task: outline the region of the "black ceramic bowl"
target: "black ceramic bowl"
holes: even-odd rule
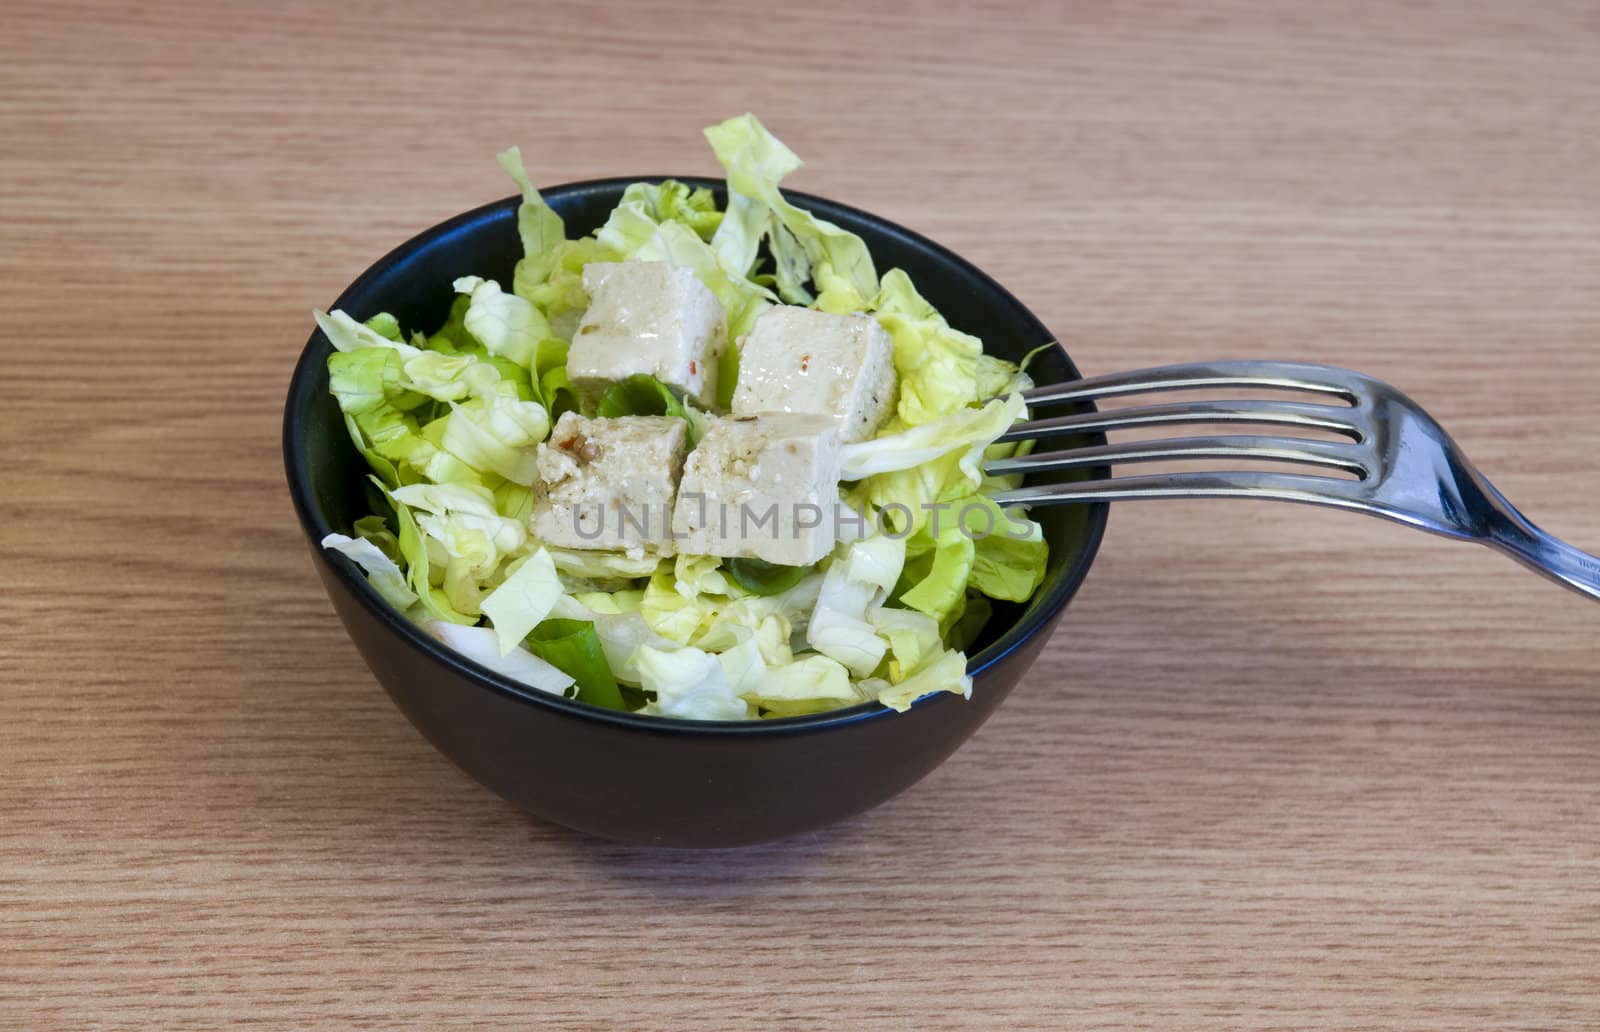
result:
[[[899,714],[872,703],[828,714],[748,723],[687,721],[616,713],[526,689],[449,651],[386,605],[352,563],[317,546],[328,532],[350,533],[352,521],[366,514],[365,466],[350,441],[327,384],[328,340],[313,332],[293,375],[286,404],[283,442],[289,488],[327,594],[367,664],[400,709],[433,745],[481,783],[536,816],[617,840],[688,847],[730,847],[792,835],[866,810],[904,790],[932,770],[977,729],[1025,674],[1090,567],[1107,521],[1104,503],[1037,510],[1051,548],[1047,577],[1029,605],[998,604],[988,627],[971,649],[972,699],[940,693]],[[452,299],[452,279],[469,273],[508,282],[521,249],[515,223],[516,197],[460,215],[413,238],[363,273],[333,304],[361,320],[381,311],[394,312],[403,327],[430,330],[442,322]],[[833,202],[793,192],[793,200],[865,238],[880,270],[900,266],[955,327],[982,336],[989,351],[1014,360],[1053,337],[1011,294],[953,252],[890,222]],[[574,236],[599,228],[631,178],[558,186],[543,193]],[[1062,350],[1049,349],[1030,367],[1039,383],[1078,377]],[[679,177],[715,189],[724,201],[721,183]]]

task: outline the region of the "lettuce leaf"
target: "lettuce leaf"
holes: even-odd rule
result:
[[[673,574],[676,590],[686,598],[693,599],[702,594],[729,596],[739,593],[724,571],[724,560],[715,556],[701,556],[682,554],[675,557]]]
[[[538,391],[538,400],[546,406],[548,417],[553,424],[565,411],[576,411],[579,405],[577,394],[568,377],[566,364],[568,356],[569,343],[555,338],[547,338],[540,343],[537,351],[534,366],[531,372]]]
[[[880,604],[895,586],[901,574],[906,555],[906,540],[887,536],[876,536],[840,546],[825,574],[814,610],[806,628],[806,641],[820,653],[843,664],[856,678],[870,676],[885,656],[889,643],[866,618],[869,607]]]
[[[379,549],[382,554],[398,565],[402,561],[398,546],[398,540],[384,517],[374,514],[355,520],[352,527],[356,537],[369,542]]]
[[[387,348],[365,347],[348,351],[335,351],[328,358],[329,386],[344,413],[355,416],[365,415],[387,405],[397,410],[409,410],[423,403],[427,398],[406,388],[405,360],[399,352]]]
[[[439,569],[439,581],[451,610],[459,614],[481,613],[484,588],[496,578],[503,563],[520,555],[528,541],[524,523],[500,515],[492,492],[478,485],[417,483],[400,487],[390,492],[391,501],[406,508],[405,516],[422,534],[420,556],[406,553],[414,572],[419,560],[433,583],[433,569]],[[421,510],[421,515],[412,516],[411,509]],[[405,537],[402,531],[401,544],[405,552]]]
[[[400,386],[409,391],[437,401],[450,402],[473,396],[488,396],[496,393],[502,378],[501,370],[494,364],[470,354],[448,355],[430,350],[403,361],[401,369],[403,376]]]
[[[813,615],[807,630],[807,640],[817,652],[843,665],[855,677],[871,676],[883,659],[888,647],[887,641],[865,620],[838,610],[819,608]]]
[[[546,409],[537,402],[497,395],[452,403],[441,441],[443,448],[475,470],[494,473],[520,485],[531,485],[537,478],[535,445],[549,436],[550,424]]]
[[[975,542],[964,532],[958,519],[947,516],[934,534],[934,519],[907,540],[907,561],[904,568],[899,600],[903,605],[919,611],[943,623],[959,613],[975,560]]]
[[[404,574],[395,562],[370,540],[351,538],[345,535],[330,533],[319,542],[323,548],[339,552],[359,565],[367,575],[367,580],[384,599],[397,610],[403,613],[418,601],[418,596],[408,586]]]
[[[530,301],[544,314],[554,337],[569,341],[589,300],[582,283],[582,268],[590,262],[618,260],[620,256],[591,237],[560,242],[550,253],[536,257],[525,257],[516,265],[513,282],[513,293]]]
[[[957,515],[974,541],[974,560],[968,586],[992,598],[1023,602],[1032,597],[1044,578],[1049,549],[1040,525],[1023,515],[1019,508],[1009,513],[987,496],[975,494],[960,502]]]
[[[483,344],[490,354],[502,356],[524,369],[532,369],[540,342],[551,335],[548,321],[533,303],[514,293],[505,293],[495,281],[473,276],[457,278],[453,284],[455,291],[470,296],[470,303],[464,317],[465,330]]]
[[[357,321],[340,309],[329,314],[315,309],[313,313],[314,320],[336,350],[343,352],[350,352],[365,348],[380,348],[393,350],[405,357],[411,357],[418,353],[417,347],[390,338],[372,327]]]
[[[910,609],[878,607],[868,612],[867,617],[872,626],[887,639],[891,656],[888,666],[889,682],[897,684],[929,663],[944,647],[938,622],[926,614]]]
[[[640,646],[649,645],[658,649],[676,648],[678,644],[653,632],[645,622],[637,606],[637,599],[626,598],[637,593],[618,592],[614,593],[586,593],[581,596],[561,596],[550,613],[554,618],[589,622],[594,626],[609,667],[617,681],[633,685],[641,684],[641,673],[633,662]],[[627,608],[630,600],[634,608]]]
[[[813,571],[815,567],[789,566],[771,563],[752,557],[736,557],[728,559],[722,564],[730,581],[744,591],[752,594],[764,596],[776,595],[792,587]]]
[[[630,588],[610,592],[602,591],[591,591],[575,593],[571,596],[571,600],[581,604],[596,614],[639,614],[644,591]],[[562,603],[558,602],[558,609],[562,609]]]
[[[906,539],[907,557],[897,596],[901,604],[933,617],[947,634],[958,619],[969,616],[964,633],[974,636],[987,614],[987,608],[968,614],[966,607],[968,589],[996,598],[1022,602],[1032,597],[1044,578],[1048,560],[1048,545],[1038,524],[1016,511],[1007,512],[982,492],[972,491],[935,504],[927,520]]]
[[[459,612],[442,591],[434,585],[433,566],[429,553],[428,544],[409,506],[379,481],[374,480],[393,509],[398,529],[397,536],[398,548],[405,562],[409,585],[417,595],[420,603],[436,620],[459,625],[470,625],[477,623],[477,617]]]
[[[510,679],[548,693],[565,696],[575,684],[574,677],[520,647],[502,654],[493,631],[484,628],[463,626],[440,620],[430,620],[423,623],[424,629],[450,648],[471,660]]]
[[[624,201],[628,199],[629,191],[633,191],[645,201],[648,211],[658,222],[675,221],[689,226],[703,239],[710,242],[719,230],[724,214],[717,208],[714,193],[706,187],[692,188],[679,181],[668,179],[658,184],[642,183],[631,184],[624,193]]]
[[[966,672],[967,658],[960,651],[946,650],[916,673],[896,684],[885,682],[862,682],[862,689],[873,690],[879,703],[904,713],[918,698],[941,691],[957,694],[970,699],[972,681]]]
[[[718,264],[732,276],[748,278],[757,261],[761,242],[771,216],[767,208],[751,198],[736,192],[729,192],[727,209],[715,233],[709,242],[718,260]]]
[[[577,700],[593,705],[616,710],[625,709],[617,681],[607,662],[604,650],[593,622],[562,619],[545,619],[527,635],[525,644],[532,653],[571,676],[577,684]]]
[[[872,305],[873,314],[889,333],[893,343],[893,363],[900,381],[897,411],[900,421],[913,427],[959,409],[1016,389],[1018,372],[1014,364],[984,353],[980,339],[951,328],[941,314],[916,291],[908,275],[894,268],[886,273]]]
[[[658,557],[650,554],[634,557],[618,552],[579,550],[546,545],[546,550],[551,556],[559,573],[567,576],[588,580],[632,580],[653,575],[659,563]]]
[[[849,481],[859,480],[880,474],[920,469],[953,452],[958,452],[956,468],[974,488],[981,483],[984,452],[1017,421],[1026,417],[1026,407],[1020,394],[1013,394],[1004,399],[991,400],[981,408],[961,407],[924,423],[883,433],[872,439],[844,445],[841,450],[841,479]]]
[[[385,487],[394,487],[399,485],[399,471],[396,464],[378,452],[368,439],[357,417],[346,413],[343,418],[348,435],[356,449],[362,456],[377,481]]]
[[[742,698],[747,698],[760,690],[768,675],[769,669],[759,644],[753,635],[746,635],[733,645],[716,653],[732,692]]]
[[[518,231],[523,245],[525,257],[536,259],[552,252],[566,240],[563,219],[547,205],[538,191],[532,184],[525,170],[519,147],[513,146],[496,156],[503,170],[517,183],[524,197],[518,209]]]
[[[548,615],[563,592],[553,561],[547,552],[541,548],[525,559],[509,573],[505,580],[482,600],[481,611],[490,621],[498,640],[502,655],[509,653]]]
[[[653,375],[641,373],[629,376],[610,385],[602,394],[597,404],[596,415],[605,418],[635,415],[646,416],[671,416],[687,419],[684,405],[670,389]]]
[[[813,654],[797,658],[792,663],[767,670],[757,686],[742,696],[749,702],[776,715],[793,715],[795,704],[822,702],[827,710],[864,701],[867,697],[852,682],[845,666],[825,656]]]
[[[975,542],[963,536],[960,514],[970,505],[995,509],[981,493],[985,483],[981,467],[986,442],[1009,426],[1021,405],[1019,396],[994,402],[981,409],[966,409],[910,430],[863,443],[867,448],[852,453],[853,472],[874,468],[884,470],[866,477],[846,494],[850,504],[875,513],[881,522],[907,537],[909,585],[915,588],[906,604],[942,619],[953,612],[970,576],[975,556]],[[1002,556],[997,542],[986,545],[986,554],[1005,567],[1023,561],[1035,563],[1042,576],[1044,558],[1041,534],[1037,552]],[[996,526],[1014,530],[1016,526],[1007,519]],[[919,464],[899,469],[912,458],[922,459]],[[930,459],[926,455],[948,449]]]
[[[847,306],[845,310],[863,310],[880,289],[871,254],[861,238],[789,202],[778,187],[782,179],[803,165],[798,156],[767,130],[754,115],[747,113],[706,129],[704,134],[726,172],[730,196],[739,195],[761,204],[771,213],[770,225],[782,227],[769,235],[769,246],[775,255],[782,253],[780,284],[788,289],[792,303],[809,303],[810,294],[795,288],[809,276],[825,294],[832,293],[833,304]]]
[[[656,696],[648,710],[660,715],[680,718],[714,720],[741,720],[750,717],[749,705],[735,693],[722,662],[718,656],[693,647],[684,647],[668,650],[642,645],[631,661],[640,673],[641,687]]]
[[[657,573],[647,584],[641,602],[640,613],[651,630],[667,638],[686,645],[691,642],[715,613],[714,604],[703,602],[698,594],[689,598],[677,590],[676,578],[670,574]]]
[[[399,343],[406,342],[397,318],[390,312],[380,312],[364,321],[363,325],[389,340]]]

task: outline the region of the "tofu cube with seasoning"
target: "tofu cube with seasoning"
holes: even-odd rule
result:
[[[576,390],[594,398],[612,383],[637,374],[649,374],[707,409],[715,403],[717,362],[726,345],[726,315],[719,300],[691,270],[663,262],[631,261],[618,263],[596,262],[583,267],[583,285],[591,300],[573,336],[567,358],[567,373]]]
[[[563,548],[620,551],[637,557],[647,552],[665,556],[673,554],[670,530],[675,499],[685,457],[687,423],[682,418],[658,416],[628,416],[612,418],[585,418],[569,411],[561,416],[547,441],[538,446],[532,522],[532,534],[543,543]]]
[[[678,553],[757,558],[781,565],[804,566],[818,562],[833,548],[838,531],[840,444],[837,423],[829,417],[805,414],[767,413],[713,419],[685,465],[672,519]]]
[[[774,412],[819,414],[837,420],[844,443],[871,438],[892,411],[897,400],[891,338],[875,318],[865,315],[839,315],[793,306],[775,306],[761,313],[741,344],[739,380],[731,402],[734,415]]]

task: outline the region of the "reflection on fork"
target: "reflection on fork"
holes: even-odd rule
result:
[[[1026,485],[994,495],[1002,505],[1030,505],[1143,498],[1246,497],[1323,505],[1379,516],[1431,532],[1489,545],[1571,589],[1600,601],[1600,559],[1557,539],[1529,522],[1477,471],[1440,425],[1414,402],[1388,384],[1356,372],[1322,365],[1264,361],[1226,361],[1161,367],[1033,388],[1023,393],[1031,409],[1057,403],[1082,402],[1147,393],[1197,389],[1277,389],[1321,396],[1317,401],[1242,400],[1153,403],[1118,410],[1039,418],[1015,425],[1001,441],[1039,440],[1068,435],[1199,424],[1275,427],[1294,432],[1320,431],[1342,439],[1316,440],[1285,433],[1182,437],[1068,448],[991,461],[985,467],[993,475],[1031,474],[1167,460],[1209,460],[1221,463],[1272,461],[1311,467],[1303,473],[1234,469],[1137,475]]]

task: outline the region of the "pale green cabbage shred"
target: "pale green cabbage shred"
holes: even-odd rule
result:
[[[575,678],[533,654],[523,640],[546,619],[591,623],[612,678],[631,689],[639,711],[667,717],[726,721],[811,714],[874,701],[902,711],[930,692],[971,693],[964,647],[988,614],[988,598],[1026,602],[1043,580],[1048,548],[1038,525],[988,498],[1004,482],[985,477],[980,463],[1015,451],[994,441],[1026,411],[1016,392],[1031,385],[1017,365],[986,354],[979,339],[951,328],[899,268],[879,276],[864,241],[786,200],[778,184],[802,162],[748,113],[704,132],[728,177],[728,204],[719,211],[710,192],[675,182],[633,184],[596,235],[574,239],[531,184],[516,147],[498,159],[522,190],[517,227],[525,251],[508,286],[472,275],[454,280],[458,304],[438,332],[404,337],[394,319],[383,314],[362,323],[339,311],[314,315],[333,346],[329,379],[353,441],[371,466],[374,504],[393,513],[357,520],[354,537],[333,533],[322,543],[358,564],[383,599],[472,661],[540,691],[571,695]],[[529,533],[536,445],[548,435],[565,374],[566,344],[588,302],[581,281],[586,262],[664,260],[692,270],[728,311],[730,341],[739,338],[766,306],[785,303],[874,316],[890,334],[899,388],[897,408],[875,438],[843,448],[842,500],[869,517],[895,505],[902,536],[879,534],[841,542],[817,569],[772,596],[748,593],[714,556],[643,557],[548,547]],[[950,517],[934,534],[929,507],[987,512],[1001,531],[974,540]]]

